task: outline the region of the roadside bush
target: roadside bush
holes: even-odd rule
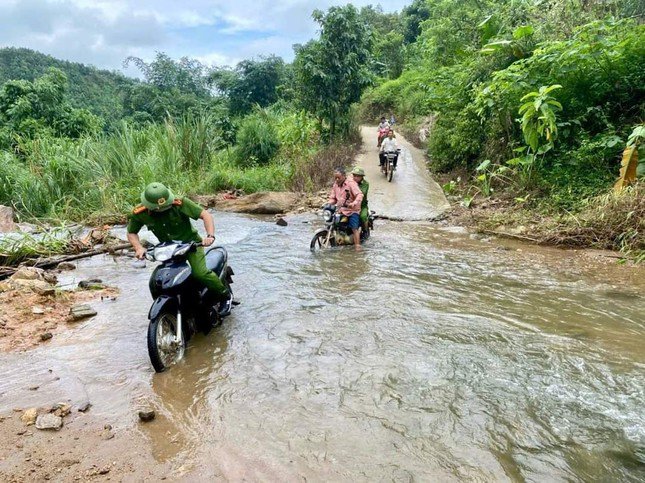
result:
[[[259,111],[246,117],[240,122],[237,134],[236,143],[238,147],[238,162],[240,166],[246,166],[263,165],[269,163],[277,153],[280,145],[277,135],[277,131],[274,124],[265,111]]]

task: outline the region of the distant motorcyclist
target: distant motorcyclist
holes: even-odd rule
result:
[[[353,179],[357,184],[363,195],[363,198],[361,204],[360,218],[363,231],[367,233],[369,213],[368,202],[369,183],[365,178],[365,173],[363,169],[357,166],[351,172]]]
[[[393,163],[393,167],[395,170],[398,162],[399,147],[395,137],[394,136],[394,131],[390,129],[387,136],[383,141],[380,148],[379,154],[379,158],[381,169],[382,171],[386,158],[386,152],[392,152],[396,153]]]
[[[136,257],[140,259],[144,258],[146,250],[142,245],[138,233],[144,225],[162,242],[176,241],[200,243],[204,246],[209,246],[215,241],[214,230],[214,220],[210,213],[186,197],[176,198],[169,188],[158,182],[153,182],[147,186],[141,195],[141,204],[135,207],[129,217],[127,228],[127,237],[134,249]],[[191,267],[193,277],[199,281],[221,300],[225,300],[229,294],[227,289],[217,275],[207,268],[204,249],[200,246],[195,251],[188,254],[187,260]],[[191,223],[191,219],[202,219],[208,236],[201,238]]]
[[[360,247],[360,217],[361,205],[363,198],[363,193],[354,180],[347,178],[345,169],[341,167],[337,167],[334,171],[334,175],[335,181],[332,187],[329,198],[328,203],[336,206],[341,214],[348,217],[348,224],[352,231],[354,244],[357,249]]]
[[[391,126],[384,116],[382,116],[379,125],[377,129],[377,147],[380,147],[383,139],[387,134]]]

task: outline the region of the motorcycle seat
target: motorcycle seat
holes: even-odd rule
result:
[[[221,275],[226,261],[226,257],[224,253],[221,249],[214,248],[207,252],[206,253],[206,265],[208,269],[214,272],[217,276]]]

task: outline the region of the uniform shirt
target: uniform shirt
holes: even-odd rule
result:
[[[368,199],[367,197],[369,189],[369,183],[363,177],[363,180],[358,185],[363,195],[363,198],[361,204],[361,211],[366,208],[367,208],[368,204]]]
[[[158,238],[160,242],[175,241],[190,242],[190,241],[199,242],[202,240],[195,229],[191,224],[190,219],[198,219],[203,210],[202,207],[185,197],[175,200],[170,209],[160,212],[151,211],[141,205],[135,208],[129,217],[127,228],[128,233],[138,233],[144,225]]]
[[[393,152],[397,151],[398,147],[398,145],[395,138],[390,139],[386,137],[382,142],[381,149],[382,152],[387,152],[391,151]]]
[[[351,179],[346,178],[342,185],[339,185],[334,181],[328,202],[337,206],[341,214],[348,216],[352,214],[359,214],[360,212],[363,195],[356,182]]]

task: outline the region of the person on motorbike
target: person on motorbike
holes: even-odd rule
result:
[[[380,148],[379,154],[379,158],[381,169],[382,171],[386,160],[386,152],[392,152],[396,153],[393,163],[393,168],[396,169],[398,161],[399,147],[397,142],[394,136],[394,131],[390,129],[387,136],[383,141]]]
[[[383,139],[387,134],[390,128],[390,123],[386,120],[385,116],[382,116],[380,122],[380,123],[377,129],[377,147],[380,147]]]
[[[363,198],[361,204],[360,219],[362,228],[365,233],[367,233],[368,221],[369,215],[368,200],[369,184],[365,177],[365,173],[363,169],[357,166],[351,172],[353,179],[357,184],[363,195]]]
[[[210,246],[215,241],[214,230],[214,220],[210,213],[186,197],[176,198],[170,189],[158,182],[153,182],[147,186],[141,195],[140,204],[134,208],[129,216],[127,227],[127,236],[128,240],[135,250],[135,255],[139,260],[144,258],[146,250],[142,245],[138,233],[144,225],[162,242],[176,241],[201,243],[205,247]],[[228,290],[216,274],[207,268],[204,248],[200,246],[195,251],[188,254],[187,260],[191,268],[193,277],[199,281],[211,291],[220,302],[227,300],[229,296]],[[191,219],[202,219],[208,236],[202,239],[191,224]]]
[[[334,171],[334,177],[335,181],[332,187],[329,198],[328,203],[336,206],[341,214],[348,217],[348,223],[353,235],[354,244],[357,249],[360,248],[360,217],[361,205],[363,198],[363,193],[354,180],[347,178],[345,169],[342,167],[337,167]]]

